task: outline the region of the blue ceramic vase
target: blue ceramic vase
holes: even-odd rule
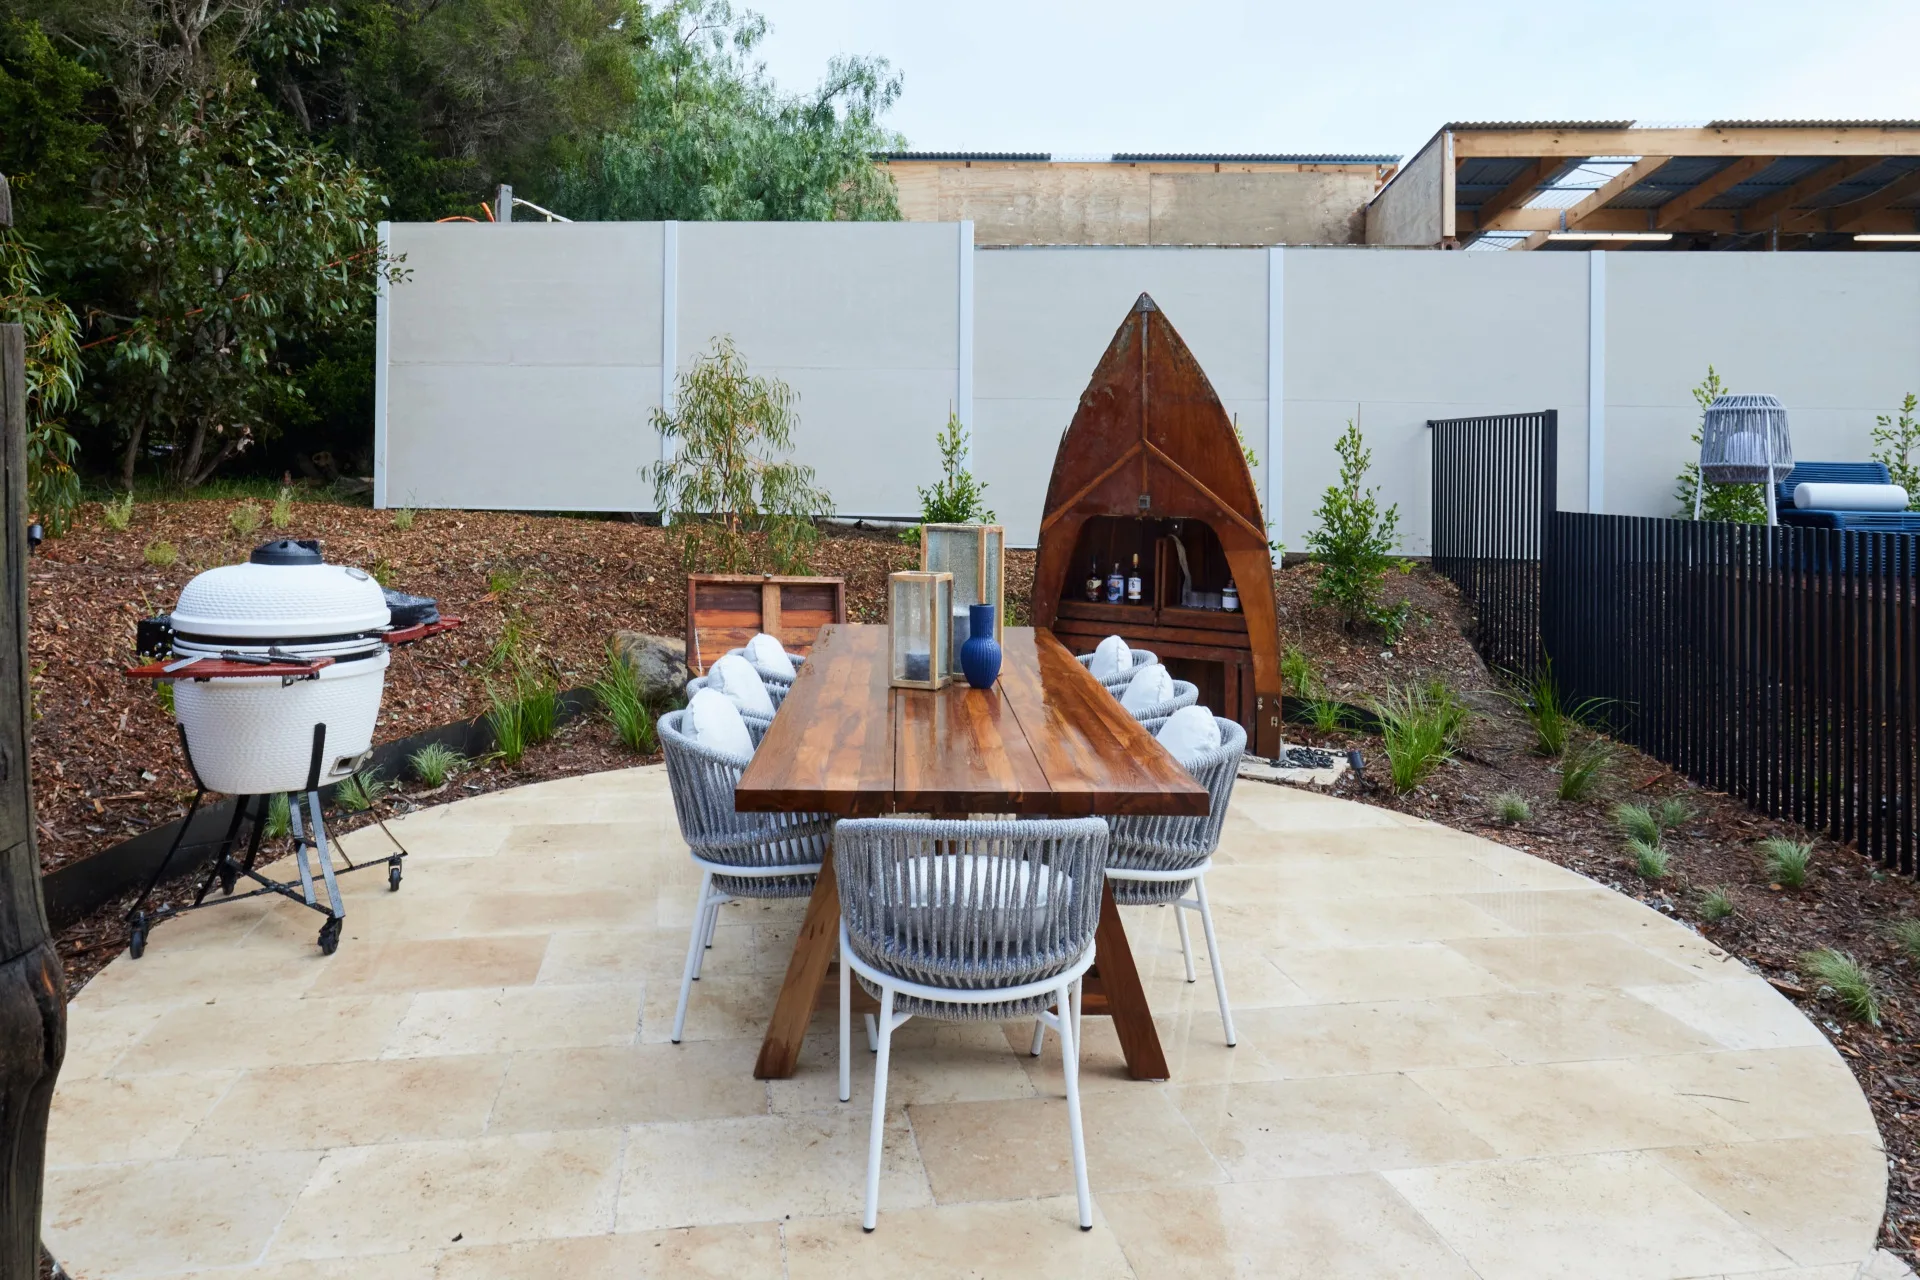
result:
[[[971,604],[969,608],[970,636],[962,646],[960,656],[962,671],[970,686],[983,689],[990,688],[996,680],[1002,666],[1002,649],[995,636],[996,630],[995,606],[991,604]]]

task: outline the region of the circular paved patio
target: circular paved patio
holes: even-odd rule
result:
[[[679,1046],[666,1043],[697,881],[678,839],[664,772],[656,767],[547,783],[427,810],[392,824],[414,853],[400,894],[376,871],[350,878],[346,941],[327,959],[312,945],[318,918],[285,904],[241,903],[159,926],[143,960],[117,959],[75,999],[50,1139],[46,1239],[76,1278],[207,1273],[264,1280],[477,1280],[482,1277],[1031,1275],[1494,1278],[1748,1276],[1844,1280],[1871,1254],[1886,1187],[1884,1158],[1868,1106],[1836,1052],[1786,999],[1690,931],[1579,876],[1487,841],[1356,804],[1242,781],[1211,885],[1238,1019],[1239,1047],[1223,1045],[1210,982],[1185,984],[1170,911],[1129,910],[1127,920],[1175,1078],[1162,1086],[1126,1080],[1108,1023],[1089,1018],[1083,1080],[1096,1229],[1075,1231],[1056,1038],[1039,1061],[1023,1054],[1030,1027],[908,1025],[897,1038],[879,1232],[858,1231],[872,1060],[859,1056],[853,1105],[835,1100],[830,1012],[818,1015],[797,1077],[769,1085],[750,1072],[802,904],[728,905]]]

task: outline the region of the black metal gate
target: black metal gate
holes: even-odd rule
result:
[[[1455,582],[1475,613],[1475,644],[1490,667],[1520,674],[1533,672],[1544,659],[1540,628],[1541,568],[1557,503],[1557,410],[1532,413],[1429,421],[1433,442],[1432,562],[1435,569]]]

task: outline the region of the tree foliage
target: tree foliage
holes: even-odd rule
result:
[[[753,55],[767,28],[763,17],[733,10],[727,0],[684,0],[647,14],[638,57],[638,95],[625,122],[602,136],[556,177],[551,202],[573,218],[601,220],[887,220],[899,217],[891,178],[871,162],[872,152],[900,147],[901,139],[878,123],[900,94],[900,80],[881,59],[834,58],[824,81],[810,94],[790,95],[779,90]]]
[[[1871,458],[1887,466],[1891,482],[1905,488],[1909,496],[1909,509],[1920,511],[1920,456],[1920,418],[1916,418],[1916,409],[1920,407],[1920,399],[1910,392],[1904,397],[1896,415],[1876,415],[1872,438],[1874,449]]]
[[[831,496],[815,485],[814,469],[783,458],[793,449],[793,391],[779,379],[753,375],[730,338],[722,337],[678,381],[674,411],[653,410],[652,423],[662,436],[669,456],[647,468],[661,510],[680,531],[684,564],[715,572],[752,571],[769,561],[774,572],[804,572],[819,535],[814,518],[833,513]]]
[[[1405,607],[1387,608],[1379,603],[1385,575],[1396,564],[1398,505],[1379,506],[1376,490],[1363,487],[1372,457],[1356,424],[1350,420],[1334,446],[1340,462],[1339,481],[1325,490],[1306,544],[1321,570],[1313,591],[1315,603],[1337,609],[1349,630],[1368,624],[1380,626],[1391,641],[1396,640],[1405,620]]]
[[[1709,483],[1701,500],[1701,520],[1766,524],[1766,500],[1764,486],[1757,484],[1718,485]],[[1688,521],[1694,518],[1695,496],[1701,485],[1698,455],[1703,436],[1705,412],[1715,399],[1730,392],[1713,366],[1709,365],[1706,376],[1690,393],[1700,407],[1702,416],[1691,437],[1696,458],[1687,463],[1678,477],[1675,495],[1681,507],[1677,517]]]
[[[969,446],[969,432],[956,413],[950,410],[949,419],[937,438],[941,456],[942,477],[931,487],[919,487],[918,493],[922,503],[922,519],[923,523],[978,524],[992,523],[996,518],[994,511],[986,505],[984,495],[987,486],[974,477],[967,465]]]
[[[79,323],[69,306],[41,291],[39,264],[32,246],[12,230],[0,231],[0,323],[17,323],[23,326],[25,351],[26,450],[29,505],[52,535],[65,533],[81,501],[81,481],[77,470],[78,446],[62,415],[75,404],[80,360],[77,339]]]

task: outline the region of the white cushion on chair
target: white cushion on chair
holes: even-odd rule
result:
[[[1089,668],[1091,674],[1097,679],[1106,680],[1129,669],[1132,664],[1131,652],[1125,641],[1117,635],[1112,635],[1099,642],[1092,657]]]
[[[1048,869],[1031,891],[1033,900],[1028,902],[1029,886],[1035,866],[1025,861],[973,854],[938,854],[907,859],[901,866],[905,873],[905,904],[909,910],[960,905],[1000,910],[1019,907],[1043,914],[1049,905],[1050,891],[1057,887],[1071,896],[1072,878]]]
[[[763,719],[771,719],[775,713],[775,708],[763,682],[751,663],[741,656],[729,654],[714,662],[708,673],[709,687],[716,688],[731,700],[739,710]]]
[[[1173,679],[1162,664],[1154,663],[1141,668],[1132,678],[1121,697],[1122,705],[1130,712],[1139,712],[1171,699],[1174,695]]]
[[[765,633],[758,633],[745,646],[746,658],[758,672],[790,681],[796,677],[796,671],[783,646],[775,637]]]
[[[1191,768],[1204,758],[1218,751],[1222,743],[1220,728],[1211,710],[1201,706],[1189,706],[1174,712],[1157,732],[1156,739],[1184,766]]]
[[[682,720],[683,727],[692,729],[689,735],[699,744],[724,754],[739,757],[751,757],[754,752],[754,743],[739,709],[729,697],[711,688],[704,688],[695,693]]]

